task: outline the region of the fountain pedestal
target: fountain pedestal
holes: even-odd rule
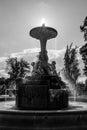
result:
[[[34,110],[44,110],[42,109],[47,110],[49,105],[49,103],[48,101],[50,100],[48,99],[49,97],[48,89],[49,85],[48,81],[43,81],[41,82],[37,80],[37,81],[32,80],[26,83],[23,83],[23,79],[17,79],[16,81],[17,91],[16,100],[16,104],[17,108],[23,109]]]
[[[23,79],[17,79],[16,82],[17,89],[16,102],[16,106],[18,109],[29,110],[56,110],[63,109],[68,107],[68,94],[67,90],[63,89],[64,90],[58,89],[58,86],[54,85],[53,86],[50,80],[43,80],[39,81],[40,80],[34,81],[32,80],[25,83],[23,83]],[[47,78],[49,79],[49,77],[45,77]],[[56,96],[54,96],[55,94],[56,92]]]

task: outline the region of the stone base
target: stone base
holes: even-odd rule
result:
[[[11,110],[13,111],[8,110],[6,111],[1,111],[0,109],[0,130],[87,130],[87,111],[66,111],[68,112],[64,111],[21,111],[17,110],[15,111]]]
[[[45,80],[46,81],[41,80],[43,81],[36,80],[38,81],[32,81],[32,80],[26,83],[23,83],[22,80],[19,80],[17,84],[17,88],[16,101],[16,105],[18,109],[36,110],[54,110],[63,109],[68,107],[68,96],[69,96],[67,91],[66,90],[56,89],[50,89],[50,85],[49,81]],[[20,81],[22,82],[19,82]]]
[[[18,109],[22,109],[35,110],[40,110],[45,109],[43,110],[47,109],[49,104],[48,103],[48,99],[49,101],[48,96],[48,90],[47,86],[42,85],[44,86],[32,85],[34,86],[30,85],[26,86],[28,85],[22,85],[22,87],[19,87],[18,92],[16,98],[16,105]]]

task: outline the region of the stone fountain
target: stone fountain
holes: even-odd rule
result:
[[[40,40],[41,47],[41,51],[39,54],[38,60],[36,63],[32,63],[33,68],[31,76],[26,80],[20,78],[16,80],[16,87],[17,91],[16,98],[16,105],[13,105],[13,102],[5,102],[7,103],[0,102],[0,130],[51,130],[78,130],[87,130],[87,104],[82,104],[78,102],[78,104],[74,105],[72,101],[68,108],[68,94],[67,92],[64,88],[65,85],[58,74],[57,73],[54,60],[51,64],[48,61],[48,57],[46,49],[46,43],[48,39],[55,38],[57,35],[57,31],[54,29],[43,25],[40,27],[33,28],[30,32],[30,35],[35,38]],[[7,107],[4,105],[7,104]]]
[[[28,81],[24,82],[24,80],[19,78],[16,82],[17,89],[16,104],[17,108],[20,109],[37,110],[43,110],[60,109],[67,108],[68,106],[68,93],[66,89],[65,88],[66,85],[65,84],[61,79],[56,70],[56,65],[55,67],[56,62],[54,61],[50,64],[48,61],[48,57],[46,47],[47,40],[54,38],[57,36],[57,31],[53,28],[44,26],[46,25],[44,23],[42,26],[34,28],[30,30],[30,36],[39,40],[40,40],[41,51],[39,53],[38,59],[35,64],[34,62],[33,65],[33,70],[31,76],[32,77],[29,77]]]

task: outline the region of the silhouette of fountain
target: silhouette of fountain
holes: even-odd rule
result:
[[[32,63],[33,69],[31,76],[27,82],[25,83],[23,83],[23,79],[20,79],[20,78],[16,80],[17,92],[16,101],[16,105],[18,108],[35,110],[36,109],[44,110],[51,109],[60,109],[68,107],[68,94],[67,90],[63,89],[64,88],[66,87],[65,83],[62,81],[56,70],[56,63],[54,60],[51,64],[49,63],[48,62],[48,57],[46,47],[47,40],[54,38],[57,36],[57,31],[53,28],[45,26],[45,24],[42,25],[42,26],[34,28],[30,30],[30,36],[39,40],[40,40],[41,51],[39,53],[38,60],[36,63]]]

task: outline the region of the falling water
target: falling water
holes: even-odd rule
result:
[[[64,74],[64,70],[61,70],[61,74],[60,72],[62,78],[66,83],[68,87],[71,94],[71,98],[73,98],[74,102],[76,102],[77,95],[76,86],[75,88],[75,83],[71,80],[68,78],[67,77],[65,73]],[[72,96],[73,96],[74,97],[72,97]]]
[[[54,39],[55,41],[55,51],[57,49],[56,46],[57,48],[56,43],[56,38]]]

